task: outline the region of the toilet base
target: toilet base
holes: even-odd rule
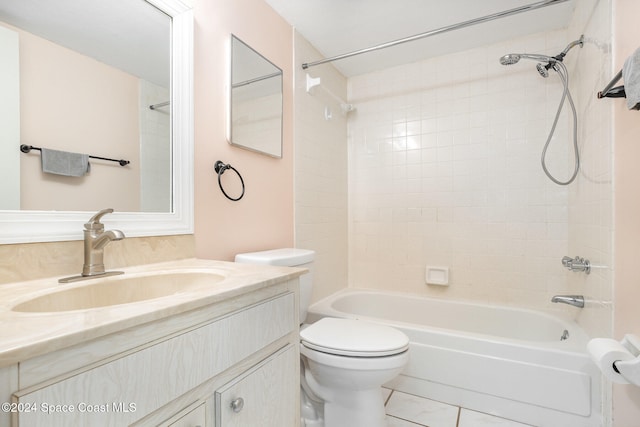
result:
[[[301,427],[325,427],[324,420],[312,420],[304,418],[302,418],[301,421]]]
[[[342,393],[335,393],[331,401],[324,401],[324,409],[325,427],[386,427],[384,403],[380,386],[374,389],[362,390],[349,390]]]
[[[382,389],[353,391],[347,393],[343,396],[336,396],[337,400],[319,405],[307,398],[304,387],[301,391],[302,410],[301,427],[387,427]]]
[[[325,427],[323,415],[324,411],[324,405],[316,400],[318,398],[312,398],[307,394],[311,391],[305,388],[305,383],[304,376],[301,376],[302,383],[300,393],[301,411],[301,427]]]

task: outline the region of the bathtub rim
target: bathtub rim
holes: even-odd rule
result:
[[[496,344],[502,344],[506,343],[533,349],[543,348],[547,350],[586,354],[586,345],[590,337],[578,323],[566,316],[553,314],[540,310],[464,300],[460,301],[421,295],[414,293],[366,288],[344,288],[317,301],[310,305],[305,323],[313,323],[323,317],[354,318],[387,325],[394,326],[412,331],[420,331],[427,327],[430,332],[441,335],[463,336],[478,342],[486,342]],[[444,303],[459,306],[472,306],[516,312],[524,312],[554,320],[562,324],[571,333],[568,341],[554,341],[521,339],[439,327],[383,318],[379,318],[340,311],[333,308],[331,303],[344,296],[360,293],[389,295],[401,297],[408,297],[422,299],[437,303]]]

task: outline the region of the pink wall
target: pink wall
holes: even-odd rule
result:
[[[637,270],[637,257],[640,252],[640,200],[638,196],[638,161],[640,157],[640,112],[628,110],[624,100],[607,100],[614,103],[615,171],[614,222],[615,226],[614,245],[615,256],[614,329],[614,338],[619,339],[626,333],[640,334],[640,311],[637,305],[640,300],[640,281]],[[636,0],[615,0],[613,4],[614,10],[614,72],[619,71],[627,57],[640,47],[640,28],[636,20],[640,13],[640,3]],[[640,422],[640,388],[627,385],[614,385],[613,396],[613,427],[637,427]]]
[[[211,259],[232,260],[236,253],[293,245],[294,220],[293,197],[293,37],[292,28],[262,0],[200,0],[195,2],[195,88],[195,240],[197,257]],[[229,40],[232,33],[248,44],[283,70],[284,102],[284,116],[283,131],[284,143],[282,159],[272,158],[229,145],[226,139],[226,112],[229,66]],[[230,164],[240,171],[245,181],[246,191],[244,198],[237,202],[228,201],[219,190],[213,166],[217,159]],[[230,170],[223,176],[229,183],[232,192],[233,176]]]

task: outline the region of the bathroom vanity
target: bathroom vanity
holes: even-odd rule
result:
[[[184,274],[184,281],[199,281],[167,295],[148,299],[132,296],[136,301],[121,304],[122,294],[114,305],[99,306],[111,301],[105,296],[91,302],[85,291],[79,301],[69,303],[80,288],[97,284],[96,279],[70,285],[51,285],[55,280],[43,280],[7,285],[0,289],[0,322],[3,326],[0,336],[0,424],[14,427],[87,425],[104,426],[299,426],[298,276],[307,270],[282,267],[258,266],[203,260],[185,260],[127,269],[124,275],[103,279],[101,294],[110,285],[121,294],[125,288],[157,276],[160,288]],[[59,305],[53,292],[64,291],[68,306]],[[96,307],[76,309],[85,303]]]

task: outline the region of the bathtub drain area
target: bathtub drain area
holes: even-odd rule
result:
[[[386,410],[388,427],[426,427],[430,426],[453,427],[536,427],[525,424],[456,406],[386,388],[382,389]]]

